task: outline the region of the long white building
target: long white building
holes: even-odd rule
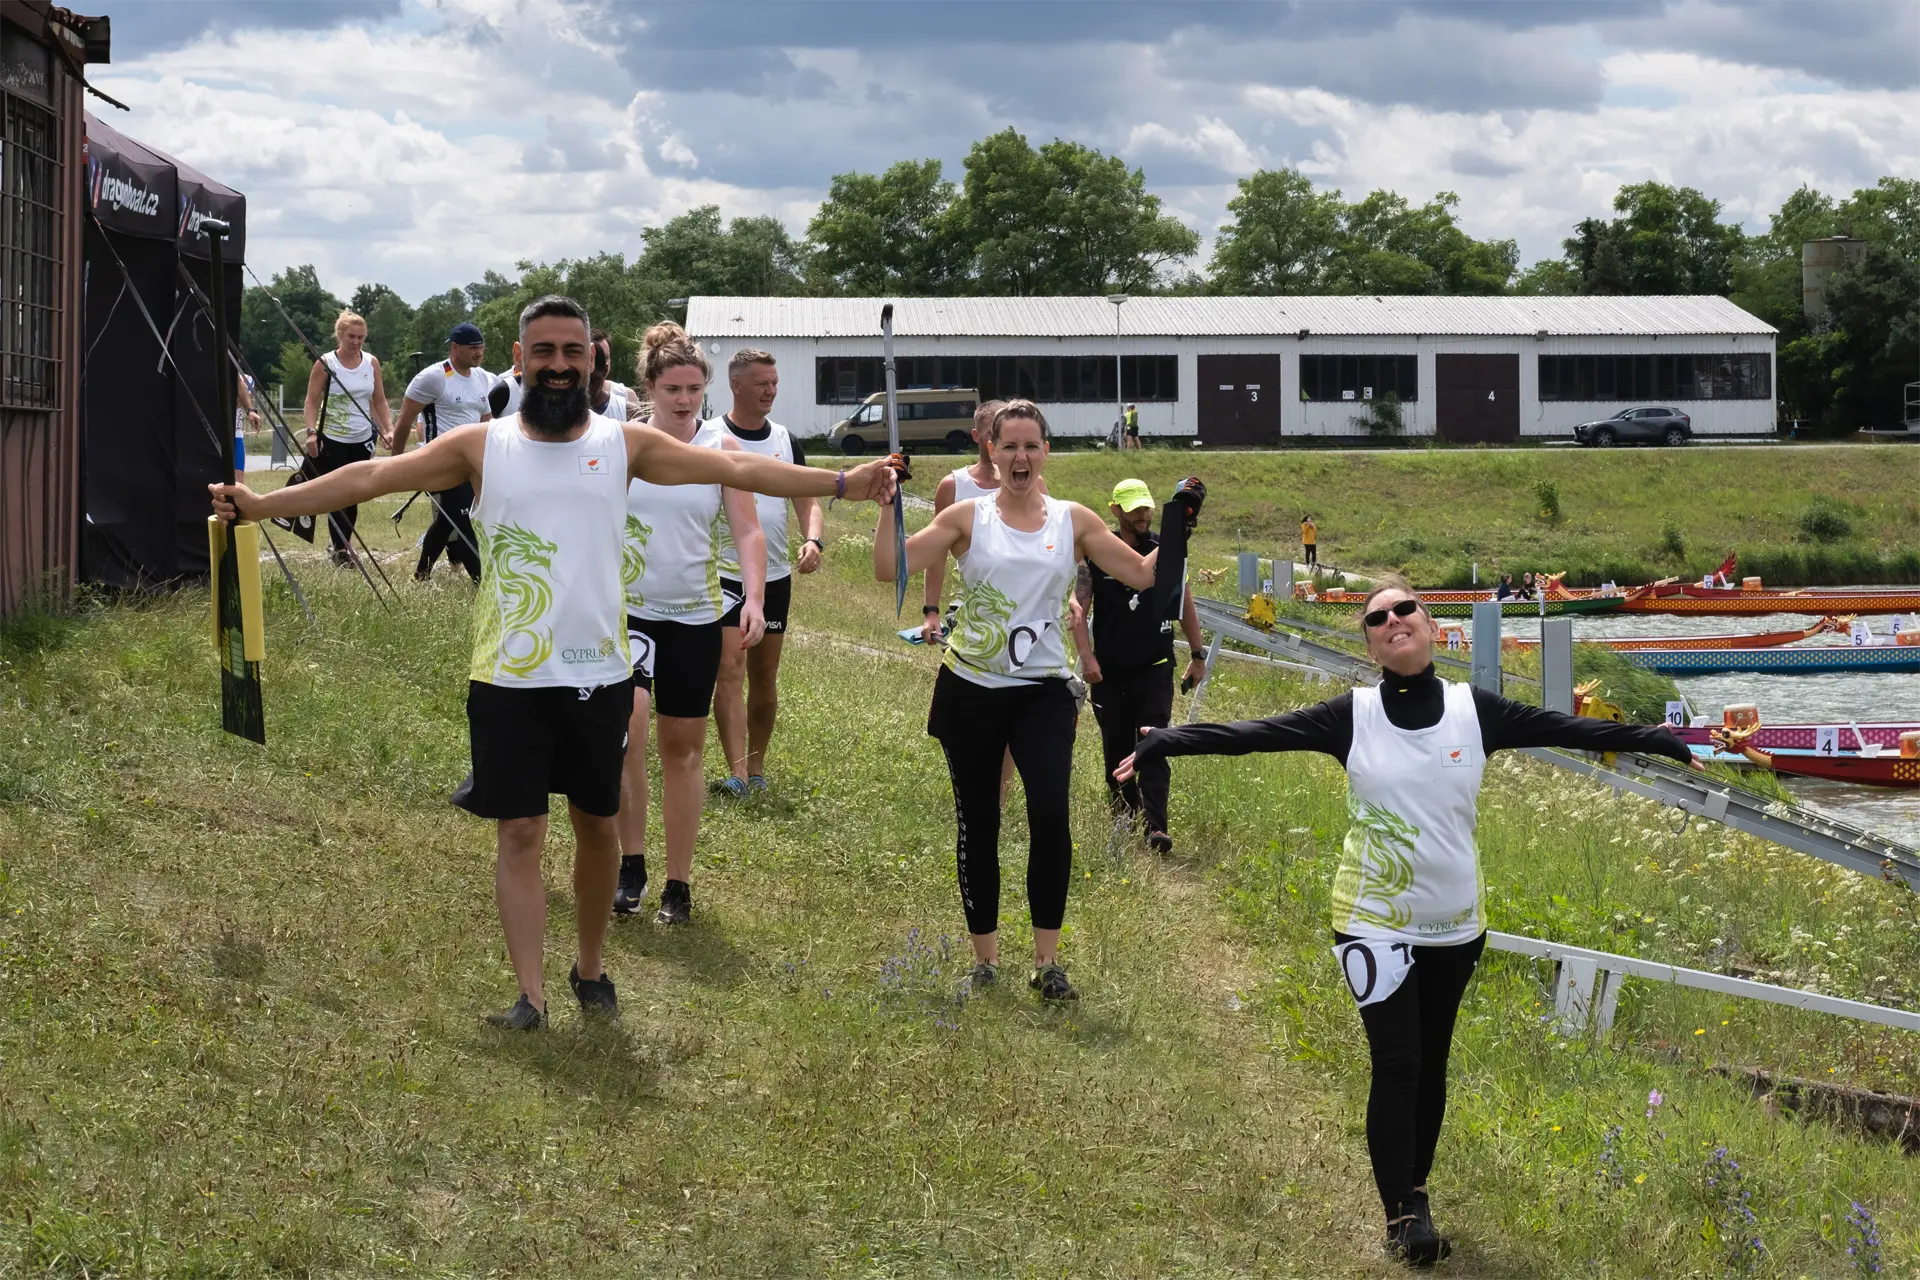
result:
[[[1208,445],[1272,445],[1365,436],[1367,402],[1393,392],[1401,402],[1405,434],[1465,443],[1568,436],[1575,425],[1636,405],[1677,407],[1690,416],[1696,436],[1762,435],[1775,430],[1775,329],[1720,297],[1135,297],[1117,306],[1105,297],[892,299],[899,387],[971,387],[987,398],[1026,397],[1043,405],[1057,434],[1099,436],[1112,429],[1117,399],[1137,403],[1143,435],[1194,438]],[[773,353],[783,374],[776,418],[804,437],[823,434],[882,384],[879,299],[693,297],[686,327],[722,364],[735,349],[754,346]]]

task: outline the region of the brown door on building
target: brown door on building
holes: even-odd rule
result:
[[[1280,391],[1280,360],[1278,355],[1200,355],[1197,359],[1198,383],[1198,436],[1203,444],[1237,446],[1279,444],[1281,432]]]
[[[1436,356],[1436,423],[1439,439],[1462,443],[1506,443],[1518,439],[1520,420],[1519,389],[1519,356],[1515,354],[1440,354]]]

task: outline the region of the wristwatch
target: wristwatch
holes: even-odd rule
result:
[[[824,544],[820,538],[808,537],[803,544],[812,544],[824,554]]]

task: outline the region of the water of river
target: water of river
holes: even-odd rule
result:
[[[1920,723],[1920,678],[1909,674],[1850,673],[1790,675],[1745,673],[1677,678],[1676,684],[1697,713],[1718,721],[1723,705],[1754,702],[1766,722],[1845,725],[1849,720]],[[1782,779],[1799,801],[1846,821],[1912,845],[1920,845],[1920,789],[1863,787],[1812,779]],[[1633,636],[1740,634],[1799,629],[1813,624],[1818,618],[1782,614],[1753,617],[1679,617],[1639,614],[1575,616],[1575,640]],[[1537,636],[1537,624],[1506,619],[1509,634]],[[1804,646],[1851,643],[1846,635],[1826,634],[1800,643]],[[1880,617],[1867,620],[1876,633],[1888,630],[1890,619]]]

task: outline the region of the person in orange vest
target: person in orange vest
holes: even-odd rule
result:
[[[1317,529],[1311,515],[1303,515],[1300,528],[1300,536],[1303,549],[1303,557],[1305,565],[1317,567]]]

